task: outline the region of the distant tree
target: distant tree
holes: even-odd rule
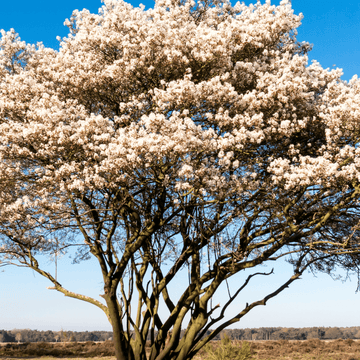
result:
[[[322,271],[334,277],[338,266],[348,272],[358,271],[360,263],[359,223],[360,175],[359,137],[360,81],[355,77],[349,82],[341,81],[341,69],[323,69],[317,61],[308,66],[309,44],[295,39],[302,17],[294,14],[287,0],[274,7],[268,2],[249,6],[239,2],[233,7],[229,1],[156,0],[154,9],[135,8],[121,0],[106,0],[99,14],[76,10],[67,22],[71,34],[60,42],[60,51],[22,42],[14,30],[0,33],[0,265],[17,265],[29,267],[49,280],[53,289],[67,296],[93,304],[103,311],[112,326],[116,357],[120,360],[190,360],[223,330],[239,321],[257,306],[262,306],[286,289],[306,271]],[[98,299],[70,291],[46,267],[43,258],[77,248],[74,263],[94,257],[103,279],[103,292]],[[227,317],[239,294],[257,278],[269,278],[274,271],[257,271],[259,266],[272,263],[284,257],[293,267],[285,281],[262,298],[236,304],[238,311]],[[222,304],[214,305],[212,299],[234,277],[238,279],[236,289],[229,289]],[[177,274],[187,270],[188,281],[179,283]],[[149,354],[144,350],[148,337],[151,343]]]
[[[248,340],[252,340],[252,334],[253,330],[251,329],[245,329],[244,336],[245,339]]]
[[[15,339],[15,334],[13,334],[9,331],[7,331],[3,330],[2,332],[3,336],[4,334],[5,342],[13,342],[17,341]]]
[[[61,329],[60,336],[62,342],[66,342],[69,341],[69,336],[68,332],[64,331],[62,330],[64,329]]]
[[[322,339],[325,335],[325,329],[323,328],[319,328],[318,331],[319,335],[319,339]]]
[[[257,329],[258,337],[259,341],[260,339],[263,340],[268,340],[269,336],[269,332],[270,333],[268,329],[266,328],[259,328],[261,329]]]
[[[1,331],[0,332],[0,342],[6,342],[6,337],[7,339],[5,332]]]
[[[32,342],[45,341],[49,341],[46,337],[45,333],[35,330],[25,329],[21,331],[23,339],[21,340],[24,342]]]
[[[272,335],[272,339],[275,340],[280,340],[285,338],[282,333],[280,329],[275,329],[275,330]]]
[[[43,332],[43,336],[46,340],[45,341],[49,342],[53,342],[55,340],[54,337],[54,333],[50,330],[48,330]],[[36,333],[39,333],[37,330]]]
[[[301,340],[305,340],[307,339],[307,335],[306,332],[305,332],[301,330],[294,339]]]
[[[343,338],[343,334],[341,330],[339,328],[335,327],[336,328],[330,327],[332,328],[326,328],[325,330],[324,339],[338,339]]]
[[[22,340],[22,334],[19,332],[18,332],[15,337],[16,340],[19,344]]]
[[[309,339],[319,339],[319,333],[317,328],[313,328],[308,330],[306,338]]]
[[[232,337],[234,340],[238,340],[242,339],[243,333],[244,333],[242,329],[233,329],[232,332]]]
[[[94,341],[98,341],[99,339],[97,335],[95,334],[91,334],[91,340]]]

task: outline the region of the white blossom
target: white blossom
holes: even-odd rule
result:
[[[360,113],[360,80],[355,76],[348,82],[341,81],[342,69],[323,69],[317,61],[308,64],[309,43],[297,43],[293,35],[301,23],[302,15],[294,15],[290,1],[282,0],[279,6],[272,6],[269,1],[248,6],[237,3],[230,14],[217,7],[209,7],[198,21],[188,13],[193,1],[180,6],[171,1],[156,1],[154,9],[135,8],[120,0],[105,0],[99,14],[91,14],[88,10],[74,11],[71,19],[65,22],[72,32],[61,41],[59,52],[40,45],[28,45],[13,30],[0,32],[0,217],[10,222],[26,220],[29,225],[60,223],[67,226],[76,222],[72,204],[91,192],[102,206],[112,199],[103,193],[124,187],[138,190],[145,186],[165,185],[174,201],[191,192],[199,196],[211,198],[226,194],[245,198],[262,186],[270,193],[282,187],[291,190],[299,187],[325,184],[343,189],[360,179],[358,136]]]

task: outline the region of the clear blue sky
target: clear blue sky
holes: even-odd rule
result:
[[[42,330],[111,330],[105,315],[95,306],[65,297],[55,291],[45,289],[52,283],[26,268],[6,267],[4,272],[0,272],[0,329],[28,328]],[[355,294],[357,280],[355,276],[343,284],[339,281],[333,281],[329,276],[320,274],[316,278],[308,273],[279,295],[268,302],[267,306],[256,308],[233,327],[238,328],[275,326],[296,327],[319,326],[360,326],[360,292]],[[333,0],[293,0],[293,7],[296,14],[304,13],[303,25],[298,29],[298,40],[312,42],[314,46],[309,58],[318,60],[324,68],[335,66],[343,69],[343,79],[348,80],[355,74],[360,74],[360,3],[356,0],[341,2]],[[66,37],[68,28],[63,25],[65,18],[70,18],[72,10],[86,8],[95,13],[102,4],[99,0],[63,0],[59,2],[44,0],[3,1],[0,16],[0,29],[8,30],[13,27],[23,40],[30,43],[43,42],[45,46],[58,49],[58,42],[56,36]],[[69,290],[98,298],[98,294],[102,293],[101,280],[97,263],[92,260],[78,265],[71,265],[71,261],[66,257],[58,262],[58,280]],[[261,298],[278,287],[291,271],[291,266],[282,262],[275,266],[275,276],[257,279],[240,298],[233,308],[233,314],[247,303]],[[154,1],[141,1],[147,9],[153,7]],[[218,296],[213,303],[224,303],[225,297]],[[47,263],[50,270],[54,273],[54,263]],[[130,3],[136,7],[141,3],[134,0]],[[260,268],[260,272],[271,269]],[[277,5],[280,1],[272,1]],[[253,2],[246,0],[246,4]],[[181,275],[179,281],[184,280]]]

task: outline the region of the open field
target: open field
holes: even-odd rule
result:
[[[360,360],[360,341],[348,339],[346,340],[325,340],[311,339],[313,340],[297,341],[282,340],[278,341],[269,340],[267,341],[249,341],[252,355],[252,360]],[[88,359],[97,360],[115,360],[113,346],[111,341],[107,341],[100,343],[91,342],[79,343],[53,343],[7,344],[0,347],[0,359],[4,360],[17,359],[48,360],[52,360],[55,358],[62,358],[62,360]],[[193,360],[206,360],[207,356],[206,352],[202,350]],[[232,345],[241,347],[243,341],[233,341]],[[211,345],[215,348],[221,344],[215,340]]]

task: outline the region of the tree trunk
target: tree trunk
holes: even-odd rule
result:
[[[109,296],[104,296],[106,300],[112,327],[113,331],[113,341],[115,349],[115,355],[117,360],[134,360],[131,349],[127,340],[124,335],[122,324],[116,299],[116,296],[107,295]]]

